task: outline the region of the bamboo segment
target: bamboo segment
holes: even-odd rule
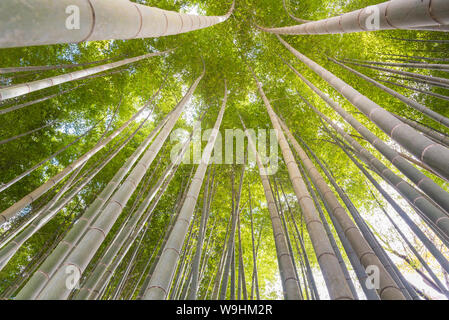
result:
[[[424,114],[438,122],[444,126],[449,127],[449,118],[446,117],[430,109],[414,100],[407,97],[389,88],[369,77],[361,73],[334,59],[330,58],[330,60],[351,72],[367,81],[371,83],[382,90],[393,96],[412,108]]]
[[[22,72],[26,72],[45,71],[59,69],[65,69],[81,67],[94,64],[102,63],[111,60],[111,58],[106,59],[84,63],[62,64],[58,65],[38,66],[34,66],[14,67],[0,68],[0,74],[4,74]]]
[[[197,298],[198,286],[200,274],[200,262],[203,249],[203,245],[206,231],[206,227],[209,214],[208,205],[208,197],[209,189],[211,188],[210,179],[211,170],[209,169],[207,177],[203,195],[200,225],[195,254],[193,259],[192,270],[192,281],[191,286],[189,292],[189,300],[196,300]]]
[[[206,146],[204,150],[202,158],[188,191],[187,196],[160,258],[157,264],[143,295],[143,300],[154,300],[166,298],[172,282],[173,277],[179,258],[179,254],[184,243],[188,228],[191,223],[194,210],[201,187],[210,159],[216,140],[223,117],[227,100],[227,89],[225,84],[225,93],[222,106],[219,113],[213,130]]]
[[[346,62],[355,65],[363,67],[381,71],[393,74],[397,74],[404,77],[408,80],[410,78],[414,79],[412,81],[422,82],[423,83],[430,84],[444,88],[449,88],[449,79],[430,75],[426,75],[418,73],[411,72],[395,69],[380,67],[368,64],[360,63],[356,62],[352,60],[346,60]]]
[[[267,173],[265,168],[256,149],[255,144],[247,130],[242,119],[241,121],[248,139],[249,146],[256,156],[257,165],[259,169],[259,173],[262,183],[272,224],[273,231],[279,268],[285,300],[301,300],[299,284],[299,280],[296,275],[292,261],[292,258],[289,252],[285,236],[273,195]]]
[[[189,101],[205,72],[195,81],[179,104],[178,108],[140,160],[123,183],[111,198],[94,223],[86,232],[78,244],[68,256],[63,264],[49,281],[47,285],[39,294],[38,299],[44,300],[51,299],[66,299],[72,290],[66,284],[68,276],[66,272],[66,267],[71,266],[75,267],[81,275],[105,238],[148,169],[162,147],[165,141],[175,125],[185,106]]]
[[[87,41],[110,40],[120,40],[167,36],[183,33],[205,28],[226,21],[232,13],[234,8],[234,2],[227,14],[223,16],[200,16],[180,13],[164,10],[135,3],[125,0],[24,0],[20,1],[0,1],[0,29],[3,33],[0,37],[0,48],[67,43],[75,43]]]
[[[298,22],[303,23],[309,22],[312,20],[306,20],[304,19],[298,18],[295,16],[289,11],[285,0],[281,0],[283,1],[283,5],[284,9],[289,16],[289,17]]]
[[[407,199],[412,206],[421,212],[443,232],[446,236],[449,235],[449,220],[448,216],[413,187],[402,179],[364,148],[347,133],[314,107],[311,106],[312,110],[332,126],[341,136],[345,138],[354,149],[366,158],[366,162],[373,166],[379,174],[381,176],[388,182],[406,199]]]
[[[87,161],[116,137],[136,119],[147,107],[147,105],[145,105],[126,122],[101,142],[95,146],[93,148],[60,172],[51,178],[45,183],[27,195],[10,207],[0,213],[0,219],[2,219],[0,226],[7,222],[11,218],[18,214],[21,210],[36,200],[59,182],[65,177],[80,166]]]
[[[354,118],[352,115],[347,112],[339,105],[315,86],[295,69],[291,65],[287,64],[304,83],[308,86],[319,96],[333,109],[338,113],[355,129],[397,168],[412,181],[441,207],[445,210],[449,210],[449,200],[448,193],[432,180],[417,169],[407,161],[396,151],[385,143]],[[432,212],[439,212],[439,215],[444,216],[444,212],[438,207],[432,205]],[[303,98],[303,99],[314,111],[314,108],[308,101]],[[426,210],[422,211],[427,215]]]
[[[152,187],[147,196],[142,202],[139,207],[125,225],[116,237],[99,263],[89,277],[86,282],[77,295],[75,299],[84,299],[90,295],[89,299],[95,298],[108,282],[119,265],[131,247],[134,239],[138,236],[139,232],[143,229],[145,222],[149,220],[154,210],[173,177],[186,151],[190,144],[191,136],[184,144],[177,156],[168,168],[164,172],[154,187]],[[142,222],[137,225],[138,221],[142,218]]]
[[[413,221],[407,214],[398,204],[380,185],[374,178],[354,157],[347,149],[346,151],[346,146],[338,142],[339,145],[346,154],[350,159],[359,169],[364,175],[373,185],[385,199],[390,205],[398,214],[411,230],[423,244],[432,255],[433,255],[440,265],[446,272],[449,271],[449,262],[439,249],[435,245]]]
[[[386,62],[372,61],[353,59],[348,59],[348,61],[364,63],[364,64],[377,65],[384,66],[397,67],[417,69],[439,70],[445,71],[449,71],[449,64],[438,64],[430,63],[410,62],[402,63]],[[345,60],[347,59],[342,59]]]
[[[432,139],[443,145],[449,147],[449,136],[443,134],[421,124],[417,122],[400,116],[395,114],[392,114],[396,117],[403,122],[406,123],[415,129],[423,133]]]
[[[307,223],[306,224],[325,280],[328,288],[331,299],[353,299],[353,296],[347,283],[341,268],[336,257],[319,216],[295,161],[293,154],[283,133],[280,125],[267,97],[266,97],[261,84],[254,75],[259,91],[271,120],[273,126],[277,133],[277,138],[285,161],[295,194],[302,209]]]
[[[399,289],[371,248],[344,208],[340,204],[335,195],[327,184],[324,179],[308,156],[293,136],[288,128],[283,121],[278,118],[279,122],[299,157],[303,163],[306,170],[314,185],[318,188],[324,199],[330,207],[332,215],[336,218],[343,231],[357,255],[360,261],[365,268],[371,265],[379,267],[380,285],[378,292],[381,299],[394,300],[402,300],[404,297]]]
[[[449,177],[449,149],[420,134],[414,129],[408,125],[402,122],[390,113],[356,90],[330,72],[296,50],[278,36],[279,40],[289,51],[326,81],[372,121],[388,135],[411,153],[445,177]]]
[[[170,113],[148,136],[134,152],[122,167],[117,172],[99,195],[83,214],[78,221],[59,244],[51,254],[44,262],[35,274],[34,274],[18,294],[16,299],[34,299],[48,281],[48,277],[52,276],[68,254],[97,216],[99,212],[99,210],[110,197],[120,183],[138,159],[154,138],[154,137],[166,122],[172,113]],[[100,169],[94,171],[94,175],[99,172]],[[113,157],[116,153],[115,151],[112,155]]]
[[[308,22],[298,25],[276,28],[271,28],[257,27],[264,31],[276,34],[301,35],[322,34],[335,34],[398,29],[405,29],[423,27],[438,27],[449,24],[449,2],[445,0],[391,0],[380,4],[367,7],[337,16],[317,21]]]
[[[98,73],[116,68],[142,60],[150,57],[163,55],[173,51],[168,49],[167,51],[151,53],[111,63],[90,68],[52,77],[45,79],[35,81],[11,86],[0,89],[0,101],[24,95],[36,91],[51,87],[68,82],[90,76]]]
[[[13,137],[0,141],[0,145],[8,143],[23,137],[39,131],[43,129],[53,125],[56,122],[50,122],[38,128],[34,129],[31,130],[21,134],[19,134]]]

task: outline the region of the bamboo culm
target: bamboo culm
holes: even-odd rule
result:
[[[309,22],[298,25],[276,28],[271,28],[257,27],[264,31],[276,34],[297,35],[332,34],[372,31],[417,28],[423,27],[432,29],[449,24],[449,18],[447,14],[449,10],[449,4],[444,0],[391,0],[374,6],[370,6],[334,17],[316,21]],[[378,24],[374,21],[379,18]]]
[[[418,186],[430,197],[443,208],[449,209],[449,199],[445,190],[444,190],[430,178],[426,176],[403,158],[392,148],[378,138],[352,116],[300,74],[293,68],[292,68],[299,77],[332,108],[337,112],[366,139],[394,165],[399,169]],[[446,215],[441,209],[422,197],[420,193],[416,192],[412,202],[417,205],[421,202],[426,202],[420,210],[429,210],[434,213],[430,214],[438,218]],[[319,111],[300,95],[304,102],[313,110],[317,113]],[[449,217],[448,221],[440,220],[441,225],[449,223]],[[427,204],[431,207],[427,209]],[[379,160],[379,165],[382,163]]]
[[[339,264],[318,214],[316,209],[294,159],[293,154],[283,133],[277,117],[273,110],[267,97],[266,97],[261,84],[253,73],[253,75],[256,81],[259,93],[263,100],[274,129],[276,130],[278,142],[280,146],[298,202],[303,211],[310,237],[317,256],[319,264],[330,293],[331,299],[354,299]]]
[[[201,161],[193,178],[194,182],[190,185],[187,197],[181,209],[179,216],[169,237],[166,245],[160,259],[157,264],[143,297],[146,300],[161,299],[165,298],[170,287],[172,278],[179,258],[179,251],[183,245],[188,227],[191,222],[193,213],[204,176],[209,163],[212,151],[215,145],[217,135],[221,124],[227,101],[227,88],[225,83],[225,93],[222,105],[213,130],[203,153]]]
[[[234,2],[226,15],[222,16],[202,16],[178,13],[144,5],[125,0],[106,1],[102,0],[61,0],[57,2],[46,0],[28,0],[24,2],[0,2],[0,29],[3,35],[0,41],[0,47],[4,48],[67,43],[76,43],[88,41],[137,39],[173,35],[205,28],[226,21],[231,15],[234,9]],[[72,25],[66,21],[74,16],[68,16],[65,12],[74,13],[68,9],[74,8],[78,10],[79,22]]]
[[[38,296],[39,299],[64,299],[70,294],[70,290],[65,284],[67,276],[64,266],[74,265],[78,270],[80,276],[85,269],[107,234],[120,214],[139,183],[162,147],[165,141],[175,125],[183,110],[193,94],[204,74],[204,70],[202,75],[196,79],[186,94],[179,103],[172,116],[167,122],[158,135],[131,172],[126,179],[110,199],[96,219],[96,220],[88,229],[77,245],[67,257],[63,265],[58,269]]]

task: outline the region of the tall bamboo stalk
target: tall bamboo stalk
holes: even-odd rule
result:
[[[447,13],[449,9],[449,4],[444,0],[392,0],[372,6],[346,13],[339,16],[316,21],[309,22],[298,25],[276,28],[271,28],[257,27],[264,31],[277,34],[300,35],[325,34],[351,33],[356,32],[385,30],[417,28],[422,27],[436,27],[449,24],[449,17]],[[375,24],[378,19],[378,25]]]
[[[429,220],[437,225],[442,231],[447,230],[446,224],[447,225],[449,218],[443,213],[437,210],[431,202],[427,198],[423,197],[420,193],[394,173],[381,162],[377,159],[344,131],[328,118],[317,110],[315,108],[311,109],[316,113],[334,128],[339,134],[343,136],[354,149],[361,155],[367,159],[361,158],[368,164],[373,166],[378,174],[384,178],[388,182],[412,205],[412,207],[422,212],[427,212]],[[447,265],[446,259],[440,259],[443,264]]]
[[[342,269],[344,274],[355,300],[359,300],[359,298],[343,257],[327,220],[317,196],[317,195],[312,185],[313,181],[310,177],[311,173],[308,177],[303,164],[299,161],[297,161],[300,170],[305,179],[306,184],[318,211],[322,222],[332,246],[336,256]],[[328,199],[324,195],[320,198],[322,198],[323,204],[328,204],[325,206],[327,213],[328,211],[329,216],[334,215],[332,209],[329,205]],[[318,191],[321,196],[322,194],[315,184],[314,185]],[[374,254],[370,248],[369,254]],[[331,190],[328,191],[332,192]]]
[[[149,220],[153,215],[154,210],[169,184],[174,176],[185,153],[190,144],[192,134],[185,143],[172,163],[168,166],[155,185],[150,190],[135,212],[133,212],[131,217],[126,223],[123,228],[116,236],[103,257],[89,277],[82,289],[77,293],[76,299],[82,299],[86,298],[90,295],[90,299],[95,298],[97,293],[99,293],[109,281],[112,275],[122,261],[140,232],[143,228],[146,221],[149,225]]]
[[[237,212],[235,209],[235,199],[234,176],[235,168],[234,166],[231,175],[231,227],[227,244],[226,249],[225,261],[224,261],[222,278],[221,281],[221,285],[219,297],[220,300],[225,300],[227,292],[229,275],[232,264],[232,259],[233,253],[235,249],[235,236],[237,221]]]
[[[189,188],[188,195],[181,209],[180,214],[168,239],[165,247],[160,259],[157,264],[144,294],[143,299],[149,300],[156,299],[162,299],[166,297],[169,289],[179,256],[179,251],[183,245],[188,227],[190,224],[197,199],[206,170],[210,160],[211,154],[215,144],[217,135],[221,124],[227,101],[227,88],[225,83],[225,92],[222,106],[219,113],[213,130],[203,153],[201,161],[193,178],[193,182]]]
[[[389,88],[369,77],[351,68],[345,64],[341,62],[331,58],[328,59],[339,65],[347,70],[369,82],[384,91],[393,96],[412,108],[424,114],[433,119],[444,126],[449,127],[449,118],[446,117],[434,111],[412,99],[409,98]]]
[[[394,300],[405,299],[396,284],[385,269],[383,265],[361,233],[342,206],[324,179],[305,152],[293,136],[288,128],[283,121],[278,118],[279,122],[302,162],[313,183],[319,190],[331,210],[330,214],[334,215],[342,228],[345,235],[350,242],[360,261],[365,268],[372,265],[378,267],[379,273],[380,286],[378,292],[381,299]]]
[[[166,54],[174,50],[167,50],[167,51],[151,53],[111,63],[90,68],[48,78],[31,82],[0,88],[0,101],[17,97],[36,91],[51,87],[64,83],[80,79],[92,75],[108,70],[114,69],[126,65],[140,61],[154,56],[158,56]],[[117,0],[120,1],[128,1],[126,0]]]
[[[449,70],[449,64],[439,64],[429,63],[411,62],[403,63],[385,62],[373,61],[354,59],[347,59],[351,61],[374,65],[389,66],[407,68],[419,69],[440,70],[444,71]]]
[[[393,74],[397,74],[403,76],[410,77],[414,79],[418,79],[428,83],[437,84],[443,88],[447,88],[449,84],[449,79],[446,78],[427,75],[423,75],[423,74],[394,69],[375,66],[367,64],[359,63],[352,60],[346,60],[346,62],[355,65],[368,68]]]
[[[0,68],[0,74],[14,73],[21,72],[40,71],[44,71],[60,69],[65,69],[72,68],[81,67],[94,64],[102,63],[111,60],[111,58],[106,58],[108,59],[104,59],[96,61],[82,63],[62,64],[57,65],[37,66],[30,66],[16,67],[12,67]]]
[[[146,104],[119,128],[112,133],[100,143],[96,145],[89,151],[51,178],[45,183],[27,195],[10,207],[3,211],[0,215],[3,221],[0,224],[0,226],[7,222],[11,218],[15,216],[24,208],[36,200],[72,172],[81,166],[122,132],[149,106]],[[3,190],[3,185],[0,190]]]
[[[428,136],[430,138],[439,143],[448,147],[449,147],[449,136],[446,135],[429,127],[423,125],[417,122],[412,120],[392,113],[392,114],[403,122],[406,123],[412,127]]]
[[[316,87],[292,67],[290,67],[301,79],[308,86],[318,95],[333,109],[337,112],[355,129],[381,153],[394,165],[430,197],[442,208],[447,212],[449,212],[449,200],[448,193],[432,180],[417,169],[406,160],[399,155],[399,153],[389,146],[370,131],[359,122],[350,114],[347,112],[338,104]],[[431,205],[433,211],[440,212],[439,215],[443,216],[444,212],[438,207]],[[300,96],[312,110],[317,110],[309,102],[300,95]],[[411,145],[414,141],[409,136],[408,140]],[[423,137],[422,135],[416,132],[416,135]],[[388,113],[390,117],[394,117],[392,114]],[[396,119],[402,124],[403,124],[400,120]],[[419,193],[420,200],[422,198]],[[401,126],[399,124],[395,126]],[[418,198],[413,200],[419,200]]]
[[[199,283],[198,283],[200,263],[202,252],[205,234],[206,222],[209,214],[208,207],[208,201],[207,201],[210,185],[210,177],[211,169],[209,169],[208,174],[204,188],[203,197],[202,215],[201,217],[200,226],[196,248],[195,255],[193,259],[192,272],[192,282],[191,287],[189,293],[189,300],[196,300],[198,288]]]
[[[24,299],[31,299],[36,296],[48,280],[45,275],[51,276],[59,265],[67,255],[88,227],[96,217],[98,212],[97,209],[101,207],[110,197],[118,185],[129,171],[129,170],[168,119],[169,114],[148,136],[136,150],[123,166],[114,176],[100,194],[88,208],[69,232],[61,243],[59,243],[49,259],[44,262],[37,273],[36,272],[19,294],[17,298]],[[69,194],[66,198],[70,198],[75,195],[105,166],[116,156],[138,131],[137,130],[129,137],[96,168],[89,176],[84,179],[82,183]],[[60,202],[64,203],[65,199]]]
[[[278,36],[279,40],[289,51],[321,77],[346,98],[358,109],[362,112],[381,129],[388,135],[415,156],[444,176],[449,177],[449,149],[435,143],[427,137],[421,135],[412,128],[396,118],[387,111],[363,95],[336,76],[299,52]]]
[[[64,299],[69,295],[71,290],[66,286],[65,282],[67,277],[66,270],[66,266],[71,265],[78,269],[79,275],[81,275],[110,230],[136,188],[160,150],[175,125],[185,106],[189,101],[204,74],[204,72],[197,78],[181,101],[173,114],[154,141],[120,187],[118,189],[101,212],[94,223],[88,229],[77,245],[67,257],[64,262],[51,278],[38,297],[40,299]]]
[[[389,194],[359,162],[355,159],[347,149],[346,146],[336,141],[337,145],[343,150],[350,159],[359,169],[373,185],[382,195],[408,226],[411,230],[418,238],[435,258],[444,270],[449,269],[449,262],[440,251],[436,247],[433,243],[424,233],[413,221],[401,207],[392,198]]]
[[[431,91],[425,90],[418,88],[405,85],[383,79],[376,79],[378,80],[385,83],[391,84],[395,86],[400,87],[417,92],[425,94],[429,96],[432,96],[442,100],[449,101],[449,96],[444,95],[435,93]]]
[[[147,6],[126,0],[115,0],[111,1],[99,0],[61,0],[57,2],[46,0],[28,0],[24,2],[0,2],[0,29],[3,34],[0,40],[0,47],[4,48],[65,43],[75,43],[87,41],[135,39],[173,35],[205,28],[226,21],[232,13],[234,8],[234,2],[227,14],[223,16],[200,16],[180,13]],[[73,27],[68,21],[72,16],[74,20],[78,17],[78,21],[72,21]],[[73,15],[65,14],[69,8],[75,11],[68,11]],[[77,11],[78,15],[73,14]]]
[[[416,257],[423,267],[428,273],[435,283],[435,284],[442,294],[449,298],[449,293],[447,290],[424,259],[410,242],[407,237],[401,230],[388,213],[384,207],[379,201],[372,191],[370,191],[378,206],[393,226],[394,228],[404,241],[412,252]],[[407,262],[411,262],[408,259]]]
[[[219,296],[220,286],[221,281],[222,283],[222,279],[224,271],[224,266],[226,262],[226,256],[228,239],[228,235],[231,231],[233,219],[233,215],[231,214],[227,224],[225,236],[223,241],[222,252],[216,275],[214,281],[213,290],[211,295],[211,299],[213,300],[217,300]]]
[[[272,225],[273,233],[275,244],[279,270],[282,284],[284,298],[287,300],[301,300],[301,297],[299,285],[299,280],[296,275],[292,261],[292,258],[288,249],[284,232],[281,223],[279,215],[271,189],[266,169],[263,165],[251,136],[246,129],[246,127],[242,119],[240,119],[246,135],[248,139],[248,144],[250,149],[256,156],[256,160],[266,199]]]
[[[263,100],[273,126],[276,131],[277,138],[284,158],[293,187],[296,196],[304,214],[308,231],[313,245],[325,280],[332,299],[353,299],[353,297],[328,238],[319,216],[296,163],[292,152],[284,135],[280,124],[262,88],[262,84],[258,80],[254,73],[253,75],[256,81],[259,93]]]
[[[253,283],[258,283],[257,266],[256,248],[254,232],[254,221],[252,209],[251,189],[248,180],[248,194],[249,210],[251,221],[251,229],[252,249],[253,271]],[[251,300],[253,300],[254,294],[255,285],[252,285],[251,292]],[[260,299],[260,295],[258,291],[258,286],[256,286],[256,295],[257,299]]]

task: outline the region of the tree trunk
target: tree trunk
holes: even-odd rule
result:
[[[196,300],[197,296],[198,287],[199,283],[198,283],[200,263],[204,241],[206,224],[207,218],[209,214],[208,207],[208,201],[207,201],[210,185],[210,177],[211,169],[209,169],[208,174],[204,188],[203,195],[203,199],[202,212],[197,242],[195,254],[192,264],[192,282],[190,287],[189,296],[189,300]]]
[[[254,296],[254,289],[256,289],[256,296],[258,301],[260,299],[260,295],[258,289],[257,261],[257,257],[256,250],[254,232],[254,222],[252,210],[251,188],[248,181],[248,193],[249,201],[248,199],[249,205],[249,209],[251,221],[251,231],[252,247],[253,269],[253,284],[251,290],[251,300],[253,300]]]
[[[227,249],[225,261],[223,269],[223,273],[221,281],[222,285],[221,284],[219,299],[225,301],[228,287],[229,276],[230,270],[232,266],[232,259],[233,253],[235,249],[235,236],[237,221],[237,211],[235,210],[235,206],[234,199],[235,201],[234,180],[234,166],[231,177],[231,183],[232,187],[231,194],[231,202],[232,200],[231,206],[232,210],[231,217],[232,215],[231,222],[231,228],[229,236],[227,245]]]
[[[405,85],[390,81],[381,79],[377,79],[382,82],[391,84],[395,86],[401,87],[406,89],[425,94],[429,96],[432,96],[441,100],[449,101],[449,96],[438,94],[431,91],[425,90],[418,88]]]
[[[232,226],[233,219],[233,215],[231,214],[227,225],[225,237],[224,237],[222,253],[215,278],[214,281],[214,285],[211,297],[212,300],[217,300],[219,296],[220,288],[220,284],[222,281],[223,274],[224,272],[224,268],[226,261],[226,254],[227,250],[226,243],[227,245],[228,234],[230,234]]]
[[[320,203],[310,181],[311,179],[321,196],[322,195],[321,190],[317,187],[318,183],[312,179],[312,173],[309,172],[309,178],[308,178],[304,168],[306,165],[303,166],[300,161],[297,161],[300,170],[305,179],[308,188],[319,214],[327,235],[331,243],[332,247],[341,267],[355,300],[359,300],[359,298],[354,285],[351,278],[337,243],[335,239],[325,216]],[[323,194],[322,198],[323,204],[327,204],[325,207],[327,211],[329,216],[333,215],[336,216],[332,209],[329,205],[331,205],[326,197],[327,194]],[[375,255],[366,243],[366,245],[368,254]],[[328,191],[333,194],[332,190],[329,189]],[[320,176],[323,181],[324,183],[324,179]],[[338,208],[333,207],[334,210]],[[362,236],[363,241],[366,242],[363,238]],[[339,208],[341,206],[338,204]],[[386,270],[381,270],[384,272]]]
[[[341,149],[345,152],[350,159],[359,169],[374,186],[382,195],[404,221],[412,231],[424,245],[435,258],[439,264],[443,267],[444,270],[449,270],[449,263],[442,253],[438,250],[431,240],[427,237],[408,215],[384,189],[380,185],[368,171],[351,155],[344,145],[338,144]]]
[[[449,147],[449,136],[446,135],[429,127],[423,125],[417,122],[401,116],[392,113],[393,115],[403,122],[406,123],[412,127],[428,136],[428,137],[441,144],[445,146]]]
[[[449,70],[449,64],[438,64],[413,62],[407,63],[401,63],[385,62],[371,61],[365,60],[351,59],[347,59],[349,61],[358,62],[366,64],[375,65],[388,66],[405,68],[420,69],[436,70],[447,71]]]
[[[401,70],[386,68],[374,66],[368,64],[364,64],[348,60],[346,62],[350,63],[350,64],[368,68],[393,74],[397,74],[399,75],[418,79],[423,80],[430,83],[435,83],[439,85],[443,85],[444,89],[445,87],[446,89],[449,84],[449,79],[440,77],[432,76],[425,75],[417,73],[409,72]]]
[[[7,182],[0,185],[0,192],[1,192],[7,189],[25,177],[29,175],[48,161],[55,158],[57,156],[65,151],[70,147],[78,142],[83,138],[89,135],[100,123],[101,122],[98,122],[86,131],[80,136],[55,152],[29,169],[20,174],[11,180]]]
[[[83,214],[82,216],[68,233],[62,242],[56,248],[49,259],[44,262],[37,273],[34,275],[21,291],[17,297],[21,299],[34,299],[46,283],[48,279],[41,276],[45,274],[51,276],[59,265],[67,255],[75,244],[88,228],[99,212],[97,209],[102,207],[105,202],[110,198],[116,187],[126,175],[132,166],[168,119],[169,114],[150,134],[127,161],[123,167],[116,173],[109,183],[100,194]],[[138,131],[137,129],[127,140],[109,156],[76,188],[69,194],[68,198],[74,196],[89,182],[93,179],[93,177],[116,156]],[[66,202],[64,197],[61,202]]]
[[[89,294],[95,298],[97,293],[99,293],[110,280],[115,270],[117,269],[146,223],[149,225],[151,219],[155,208],[168,186],[177,170],[180,163],[191,141],[191,136],[184,144],[179,153],[171,164],[162,174],[156,184],[150,190],[145,198],[140,204],[137,210],[133,212],[131,217],[116,236],[99,263],[91,274],[83,287],[76,296],[76,299],[82,299],[87,298]]]
[[[355,148],[362,155],[366,156],[368,163],[376,168],[381,176],[395,188],[403,197],[409,201],[411,205],[419,210],[441,229],[447,236],[449,233],[449,219],[445,213],[443,212],[419,192],[403,180],[370,153],[344,131],[323,114],[314,108],[312,110],[327,122]]]
[[[64,90],[54,94],[46,96],[30,101],[9,107],[8,108],[0,109],[0,115],[23,108],[29,106],[45,101],[49,100],[62,95],[68,93],[84,86],[90,81],[95,78],[109,76],[115,74],[124,72],[126,70],[121,70],[111,71],[104,74],[102,73],[89,76],[80,78],[79,80],[88,80],[86,82],[72,88]],[[6,104],[0,104],[0,107],[2,107]],[[27,97],[26,95],[21,97]],[[10,105],[9,103],[6,105]]]
[[[411,243],[405,235],[387,212],[383,206],[375,196],[373,192],[371,191],[373,197],[381,210],[388,219],[398,233],[409,248],[416,257],[423,267],[428,273],[433,280],[435,284],[436,288],[435,289],[449,298],[449,293],[441,282],[434,273],[432,269],[429,267],[427,263]],[[397,255],[404,260],[414,269],[425,279],[427,278],[406,256],[402,255]]]
[[[40,66],[32,66],[16,67],[0,68],[0,74],[14,73],[21,72],[40,71],[44,71],[60,69],[65,69],[72,68],[81,67],[89,65],[102,63],[113,59],[109,58],[108,59],[104,59],[96,61],[83,63],[63,64],[58,65]]]

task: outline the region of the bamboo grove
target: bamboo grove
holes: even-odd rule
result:
[[[414,300],[449,299],[449,55],[449,2],[445,0],[338,1],[252,0],[221,1],[27,0],[0,2],[0,298],[23,300],[164,300],[248,300],[271,299],[306,300]]]

